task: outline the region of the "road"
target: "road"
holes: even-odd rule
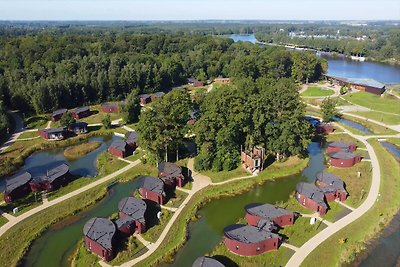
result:
[[[60,203],[64,201],[80,194],[94,187],[110,180],[116,177],[126,171],[139,164],[141,160],[136,160],[123,168],[111,174],[97,180],[85,186],[67,194],[50,201],[46,202],[43,204],[24,213],[16,217],[12,218],[8,216],[11,220],[2,226],[0,228],[0,237],[7,231],[11,228],[18,223],[31,216],[50,207]]]
[[[0,148],[0,153],[4,152],[10,146],[17,140],[20,135],[24,130],[24,123],[22,118],[15,112],[9,112],[9,113],[13,118],[15,122],[15,128],[14,132],[11,136],[8,141],[3,144]]]
[[[288,267],[296,267],[301,265],[301,264],[312,251],[331,236],[345,227],[359,218],[369,210],[373,206],[377,199],[379,194],[380,182],[380,169],[378,159],[375,152],[373,148],[367,141],[368,137],[356,135],[353,134],[341,126],[336,124],[336,126],[340,128],[349,135],[359,140],[364,143],[366,147],[371,159],[372,169],[372,178],[370,190],[368,195],[366,199],[361,205],[346,216],[339,220],[333,223],[313,237],[295,251],[294,255],[290,259],[286,265]]]

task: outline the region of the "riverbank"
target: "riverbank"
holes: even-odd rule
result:
[[[172,261],[174,255],[185,243],[188,237],[187,234],[188,224],[197,218],[196,214],[199,209],[212,200],[226,196],[230,196],[239,194],[249,190],[256,184],[262,184],[267,181],[271,181],[277,178],[285,177],[299,173],[308,165],[308,159],[300,159],[290,167],[286,165],[284,166],[280,163],[274,163],[258,175],[248,179],[236,180],[219,185],[210,185],[197,192],[189,201],[175,221],[173,229],[171,228],[166,237],[157,250],[153,254],[134,266],[154,266],[163,262],[168,262]]]
[[[316,261],[322,266],[336,266],[354,261],[360,251],[366,249],[368,242],[376,236],[386,227],[397,212],[400,205],[400,191],[397,189],[400,182],[400,178],[398,175],[400,168],[394,157],[387,152],[376,140],[370,140],[370,143],[375,151],[379,160],[379,164],[381,171],[381,176],[380,193],[377,200],[372,208],[362,215],[362,217],[352,223],[330,237],[309,254],[301,266],[313,266]]]
[[[68,159],[75,159],[83,156],[93,151],[99,147],[100,147],[101,143],[101,142],[96,141],[94,142],[90,142],[77,145],[69,147],[68,148],[64,150],[64,156]]]

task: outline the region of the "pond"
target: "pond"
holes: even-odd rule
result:
[[[195,259],[212,251],[222,240],[224,227],[237,222],[241,218],[245,216],[244,206],[252,202],[269,203],[275,204],[278,201],[287,201],[290,195],[294,192],[296,184],[303,181],[314,181],[316,173],[321,171],[325,168],[323,152],[318,143],[312,143],[309,147],[310,159],[308,167],[301,174],[278,179],[274,181],[269,181],[261,185],[257,185],[249,191],[239,195],[226,197],[212,201],[199,210],[200,219],[189,224],[189,238],[187,242],[178,252],[175,256],[173,264],[163,264],[162,267],[173,266],[179,267],[184,266],[191,266]]]
[[[131,182],[118,184],[112,187],[108,192],[105,198],[90,209],[79,213],[77,215],[69,217],[46,230],[39,238],[34,241],[30,249],[24,258],[23,266],[35,267],[50,266],[70,266],[70,258],[74,252],[78,243],[83,237],[83,226],[91,217],[108,217],[114,213],[118,212],[118,204],[121,199],[130,195],[138,188],[138,179]]]
[[[336,117],[334,117],[334,120],[338,122],[342,123],[350,127],[358,130],[366,134],[372,134],[374,133],[367,128],[361,124],[348,120]]]
[[[25,170],[30,172],[32,176],[36,176],[44,173],[48,169],[55,166],[61,162],[67,162],[70,168],[70,172],[74,175],[81,177],[93,177],[97,175],[97,169],[96,160],[99,154],[107,150],[108,146],[115,140],[121,138],[113,135],[114,136],[98,137],[94,137],[87,140],[87,142],[92,142],[96,141],[101,142],[101,146],[95,150],[79,158],[73,160],[69,160],[64,157],[64,151],[67,147],[37,152],[25,159],[24,165],[20,170]],[[0,190],[3,191],[5,184],[5,178],[0,183]]]
[[[379,143],[383,144],[381,145],[384,147],[398,159],[400,159],[400,148],[397,146],[389,142],[383,141]]]

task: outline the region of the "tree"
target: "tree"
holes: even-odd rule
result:
[[[112,125],[111,120],[111,118],[109,114],[107,114],[102,120],[103,127],[106,129],[110,129]]]
[[[70,127],[74,122],[75,124],[75,120],[70,113],[67,112],[63,114],[60,120],[60,125],[66,127]]]
[[[323,121],[327,121],[325,122],[331,121],[334,117],[339,115],[340,114],[336,108],[337,102],[337,100],[333,99],[332,100],[329,96],[322,101],[321,108],[321,110],[323,114]]]
[[[124,104],[120,106],[122,118],[126,123],[131,123],[136,122],[139,118],[141,107],[139,102],[138,95],[136,90],[135,90],[130,93],[126,99]]]

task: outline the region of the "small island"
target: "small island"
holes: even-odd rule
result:
[[[83,156],[95,150],[99,147],[101,146],[101,142],[96,141],[92,142],[84,143],[69,147],[64,151],[64,156],[68,159],[75,159]]]

